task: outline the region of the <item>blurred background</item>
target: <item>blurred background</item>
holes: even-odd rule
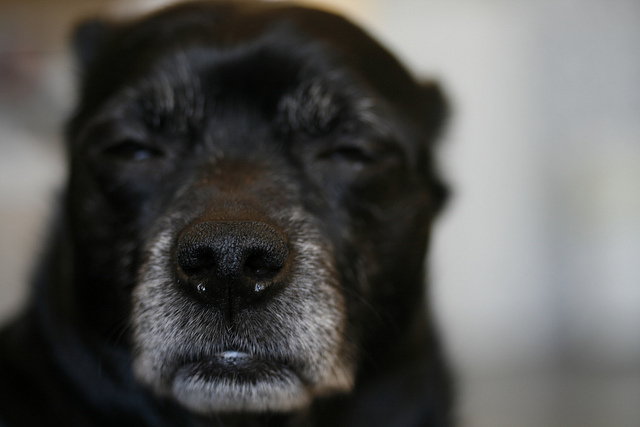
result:
[[[629,0],[336,0],[315,3],[347,14],[383,41],[421,78],[438,78],[450,96],[454,113],[440,155],[444,173],[455,189],[453,201],[437,226],[431,255],[432,277],[431,298],[458,374],[461,425],[470,427],[515,426],[637,427],[640,423],[640,1]],[[97,14],[131,15],[169,2],[145,0],[0,0],[0,323],[18,311],[28,293],[26,282],[64,177],[61,143],[62,122],[73,104],[75,66],[67,45],[70,29],[80,18]]]

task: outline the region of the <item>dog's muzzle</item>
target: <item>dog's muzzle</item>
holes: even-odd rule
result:
[[[242,212],[210,212],[188,222],[169,215],[158,222],[143,254],[144,259],[133,295],[132,327],[135,350],[133,369],[137,379],[158,394],[171,397],[195,412],[208,413],[219,411],[287,411],[307,407],[315,397],[352,389],[354,377],[353,347],[346,337],[346,308],[335,263],[332,246],[311,216],[298,208],[257,219],[250,217],[255,208]]]

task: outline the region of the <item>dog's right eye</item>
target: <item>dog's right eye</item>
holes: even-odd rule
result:
[[[115,159],[131,161],[143,161],[162,156],[163,152],[156,148],[134,140],[125,140],[111,145],[103,150],[103,154],[107,156]]]
[[[353,146],[341,146],[334,148],[320,154],[319,158],[323,160],[330,160],[340,162],[367,164],[375,162],[375,155],[361,148]]]

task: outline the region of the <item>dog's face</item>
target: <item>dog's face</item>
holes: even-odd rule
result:
[[[289,411],[307,407],[315,398],[352,389],[364,356],[378,350],[366,347],[410,323],[420,309],[423,261],[430,222],[441,201],[442,189],[432,171],[429,146],[441,119],[443,106],[436,87],[420,88],[391,56],[356,28],[331,14],[265,4],[234,6],[217,5],[183,6],[138,22],[113,26],[94,24],[81,31],[78,44],[86,66],[80,106],[68,129],[72,166],[68,202],[77,272],[74,292],[77,308],[87,328],[110,338],[122,321],[131,325],[122,339],[131,351],[135,378],[158,395],[168,396],[194,412],[233,411]]]

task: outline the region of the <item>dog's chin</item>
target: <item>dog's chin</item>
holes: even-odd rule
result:
[[[193,412],[204,414],[215,412],[288,412],[302,409],[309,405],[311,399],[310,392],[294,368],[286,363],[261,359],[246,353],[227,351],[204,359],[185,363],[176,370],[171,386],[171,393],[174,399]]]

